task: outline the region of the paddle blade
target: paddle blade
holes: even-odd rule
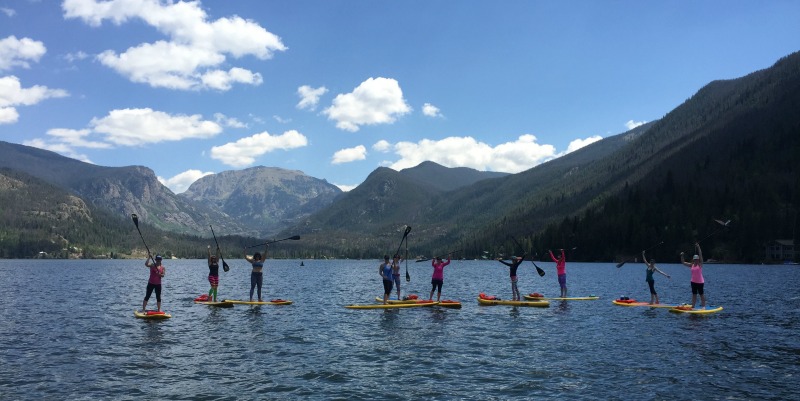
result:
[[[131,217],[133,221],[137,228],[138,228],[138,218],[137,214],[133,213],[135,214],[131,214]]]
[[[289,238],[289,239],[294,240],[299,240],[301,239],[299,235],[295,235],[295,236]]]
[[[537,273],[542,277],[546,276],[545,275],[545,271],[537,266],[536,269],[537,269]]]
[[[228,272],[230,269],[229,265],[223,260],[223,270],[226,272]]]
[[[626,262],[624,261],[622,262],[621,262],[617,264],[616,265],[617,268],[619,268],[623,266]]]
[[[407,270],[406,271],[406,281],[409,282],[410,282],[410,276]]]

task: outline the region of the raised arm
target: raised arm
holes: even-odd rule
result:
[[[652,268],[655,269],[653,270],[663,275],[668,278],[672,278],[670,276],[662,271],[657,267],[656,268],[655,264],[652,264]]]
[[[252,257],[248,256],[247,253],[247,248],[244,248],[243,253],[244,251],[244,259],[249,262],[252,263],[253,260]]]
[[[510,263],[506,262],[503,260],[499,258],[497,259],[495,259],[499,262],[509,267],[512,267],[513,265],[513,263]]]
[[[681,263],[685,266],[691,268],[692,264],[685,261],[684,252],[682,252],[680,253]]]
[[[698,241],[698,243],[695,244],[697,253],[699,257],[699,263],[698,263],[702,268],[704,259],[703,257],[701,248]]]
[[[548,250],[548,252],[551,257],[551,258],[554,262],[558,262],[559,261],[552,252],[551,250]]]

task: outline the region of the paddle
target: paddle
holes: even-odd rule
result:
[[[148,258],[152,258],[152,256],[146,243],[139,228],[138,220],[138,216],[135,214],[131,214],[132,219],[136,227],[137,231],[138,231],[143,242],[146,248],[148,254]]]
[[[656,244],[642,251],[642,252],[646,252],[651,250],[659,246],[665,242],[663,241],[661,241]],[[626,263],[631,261],[635,259],[635,257],[634,257],[627,259],[617,264],[616,267],[619,268],[625,264]]]
[[[405,256],[405,263],[406,281],[409,282],[410,282],[410,276],[408,270],[408,242],[406,238],[405,245],[406,243]]]
[[[229,271],[229,267],[222,256],[221,252],[220,251],[220,256],[223,263],[223,268],[225,272],[228,272]],[[209,224],[210,227],[215,240],[216,245],[218,250],[220,249],[219,245],[212,226],[210,225]]]
[[[403,243],[405,241],[407,246],[407,240],[406,242],[407,237],[411,230],[411,226],[406,226],[403,236],[399,245],[396,252],[392,255],[399,255],[399,252],[402,247]],[[410,276],[407,269],[407,262],[406,264],[406,282],[410,281]]]
[[[270,241],[263,243],[261,243],[254,245],[246,247],[245,249],[271,244],[283,241],[290,240],[300,240],[300,235],[296,235],[294,236],[282,239]]]
[[[538,274],[542,277],[545,275],[545,271],[542,269],[537,265],[535,263],[533,260],[533,258],[531,258],[531,262],[532,262],[536,269]],[[512,239],[519,248],[524,252],[524,250],[522,247],[512,235],[511,237]]]
[[[698,244],[703,241],[716,234],[728,227],[728,226],[731,221],[732,220],[728,220],[724,222],[720,220],[715,219],[714,221],[721,225],[722,226],[710,234],[695,243],[699,243]]]

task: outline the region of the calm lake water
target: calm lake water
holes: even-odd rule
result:
[[[549,308],[480,307],[475,298],[480,291],[510,299],[509,269],[493,261],[455,261],[445,269],[444,297],[463,301],[463,309],[419,308],[392,310],[348,310],[344,304],[373,302],[383,289],[376,269],[380,261],[330,261],[268,260],[265,269],[265,298],[286,298],[296,302],[288,306],[244,306],[222,310],[192,303],[195,297],[208,291],[205,260],[167,260],[162,305],[174,318],[163,321],[135,320],[132,310],[140,308],[148,276],[143,260],[83,261],[2,260],[3,293],[0,353],[0,400],[85,399],[159,399],[182,400],[290,399],[349,400],[454,399],[685,400],[692,399],[777,400],[798,399],[797,385],[800,374],[800,293],[800,266],[705,265],[706,289],[710,304],[725,306],[721,313],[705,316],[675,314],[663,309],[618,307],[610,302],[621,295],[649,301],[644,264],[566,264],[570,296],[599,295],[600,301],[553,302]],[[689,270],[679,264],[658,265],[673,278],[655,277],[662,302],[677,303],[690,301]],[[220,297],[246,300],[249,289],[249,264],[242,260],[227,260],[232,270],[221,274]],[[557,296],[558,286],[553,263],[536,263],[548,272],[542,279],[529,263],[520,268],[520,291]],[[430,290],[430,263],[407,263],[412,282],[403,282],[403,291],[427,295]]]

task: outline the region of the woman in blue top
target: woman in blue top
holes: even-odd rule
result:
[[[647,267],[646,276],[646,280],[649,286],[651,295],[651,299],[649,304],[660,304],[659,299],[657,294],[654,288],[654,280],[653,275],[655,271],[671,279],[671,277],[656,267],[655,263],[655,259],[652,259],[648,262],[644,251],[642,251],[643,260]]]
[[[389,255],[385,255],[384,259],[384,263],[380,264],[378,271],[382,278],[384,288],[384,292],[383,303],[387,305],[390,294],[392,290],[394,281],[392,274],[392,264],[389,259]]]
[[[251,286],[249,294],[251,303],[253,300],[253,293],[257,286],[258,302],[263,302],[262,297],[263,273],[264,260],[266,259],[268,249],[268,245],[266,243],[263,256],[257,252],[250,258],[246,253],[246,247],[245,250],[245,259],[252,265],[251,280]]]

